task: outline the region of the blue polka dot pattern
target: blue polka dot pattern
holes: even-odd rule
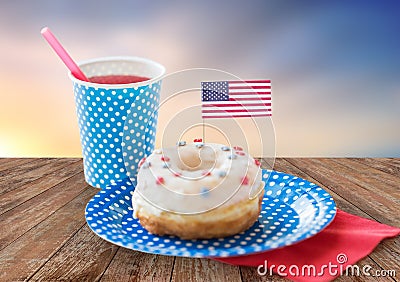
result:
[[[86,220],[90,228],[100,237],[117,245],[131,249],[156,254],[192,257],[224,257],[250,254],[269,250],[293,244],[317,234],[332,221],[336,213],[336,206],[334,201],[328,193],[318,186],[303,179],[285,173],[267,170],[263,170],[263,179],[266,183],[261,213],[257,222],[249,229],[236,235],[218,239],[198,240],[183,240],[173,236],[158,236],[151,234],[141,227],[140,223],[132,217],[131,197],[136,183],[126,180],[117,182],[100,191],[88,204],[86,208]]]
[[[131,135],[130,148],[130,157],[136,165],[144,153],[154,148],[155,131],[154,127],[151,133],[145,132],[148,120],[148,113],[152,113],[154,108],[158,106],[161,80],[150,85],[139,86],[132,88],[119,88],[113,89],[84,86],[78,83],[74,83],[74,90],[78,119],[84,163],[84,170],[86,182],[94,187],[103,188],[113,182],[127,177],[127,171],[124,164],[123,149],[124,127],[127,120],[135,124],[135,133]],[[156,125],[157,117],[153,116],[152,122]],[[133,144],[133,140],[138,141]]]
[[[132,108],[128,111],[123,130],[123,140],[122,144],[124,164],[126,168],[128,177],[135,178],[137,173],[140,160],[150,154],[154,150],[158,112],[160,83],[152,86],[151,87],[153,91],[149,91],[139,90],[140,95],[135,98],[132,104]]]

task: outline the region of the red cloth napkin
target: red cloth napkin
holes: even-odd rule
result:
[[[273,272],[295,281],[329,281],[340,275],[345,270],[348,265],[352,265],[362,258],[370,254],[380,241],[386,238],[395,236],[400,234],[400,229],[360,217],[338,210],[335,218],[329,226],[316,235],[297,244],[274,250],[252,255],[222,258],[213,258],[216,260],[230,264],[246,266],[254,266],[258,268],[258,271],[265,275],[264,271],[269,274],[272,265],[275,265]],[[362,267],[359,272],[362,273]]]

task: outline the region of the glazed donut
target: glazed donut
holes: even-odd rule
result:
[[[141,225],[151,233],[161,235],[175,235],[183,239],[196,239],[217,238],[236,234],[249,228],[257,219],[260,212],[264,189],[264,184],[261,179],[260,163],[244,152],[242,148],[236,147],[231,148],[226,145],[197,142],[188,144],[181,140],[175,147],[156,150],[149,156],[141,161],[137,177],[137,185],[132,197],[133,213],[134,217],[139,219]]]

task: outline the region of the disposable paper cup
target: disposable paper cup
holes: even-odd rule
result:
[[[159,93],[161,85],[161,79],[165,72],[165,68],[161,65],[148,59],[133,57],[108,57],[90,60],[80,63],[80,67],[87,77],[106,75],[135,75],[147,77],[151,79],[143,82],[127,84],[101,84],[85,82],[76,78],[70,73],[69,75],[73,83],[83,156],[85,181],[93,187],[103,188],[114,182],[129,177],[124,163],[122,145],[124,124],[128,116],[139,124],[132,138],[140,140],[141,142],[132,143],[133,148],[130,158],[134,159],[134,164],[138,164],[140,159],[154,149],[155,131],[157,120],[157,114],[153,111],[159,106]],[[134,116],[142,116],[144,111],[152,115],[152,132],[146,131],[148,118],[135,119]],[[130,166],[130,170],[137,168]]]

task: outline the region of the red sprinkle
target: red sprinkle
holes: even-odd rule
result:
[[[200,138],[198,139],[194,139],[193,142],[202,142],[202,139]]]
[[[162,156],[161,159],[163,161],[167,162],[171,159],[170,158],[166,156]]]
[[[175,172],[173,173],[175,177],[179,177],[183,175],[182,174],[178,172]]]
[[[243,151],[243,148],[238,146],[234,146],[233,149],[237,151]]]
[[[211,172],[209,171],[203,171],[202,174],[204,176],[210,176],[211,174]]]
[[[261,166],[261,162],[255,159],[255,165],[257,166]]]
[[[241,180],[241,184],[244,185],[248,185],[249,184],[249,180],[248,176],[244,176]]]
[[[241,151],[237,151],[235,152],[237,155],[244,156],[245,154],[245,153]]]
[[[164,178],[159,176],[158,178],[157,176],[156,184],[159,185],[166,183],[165,182]]]
[[[143,157],[139,163],[139,167],[141,167],[144,163],[146,160],[145,156],[144,159]]]

